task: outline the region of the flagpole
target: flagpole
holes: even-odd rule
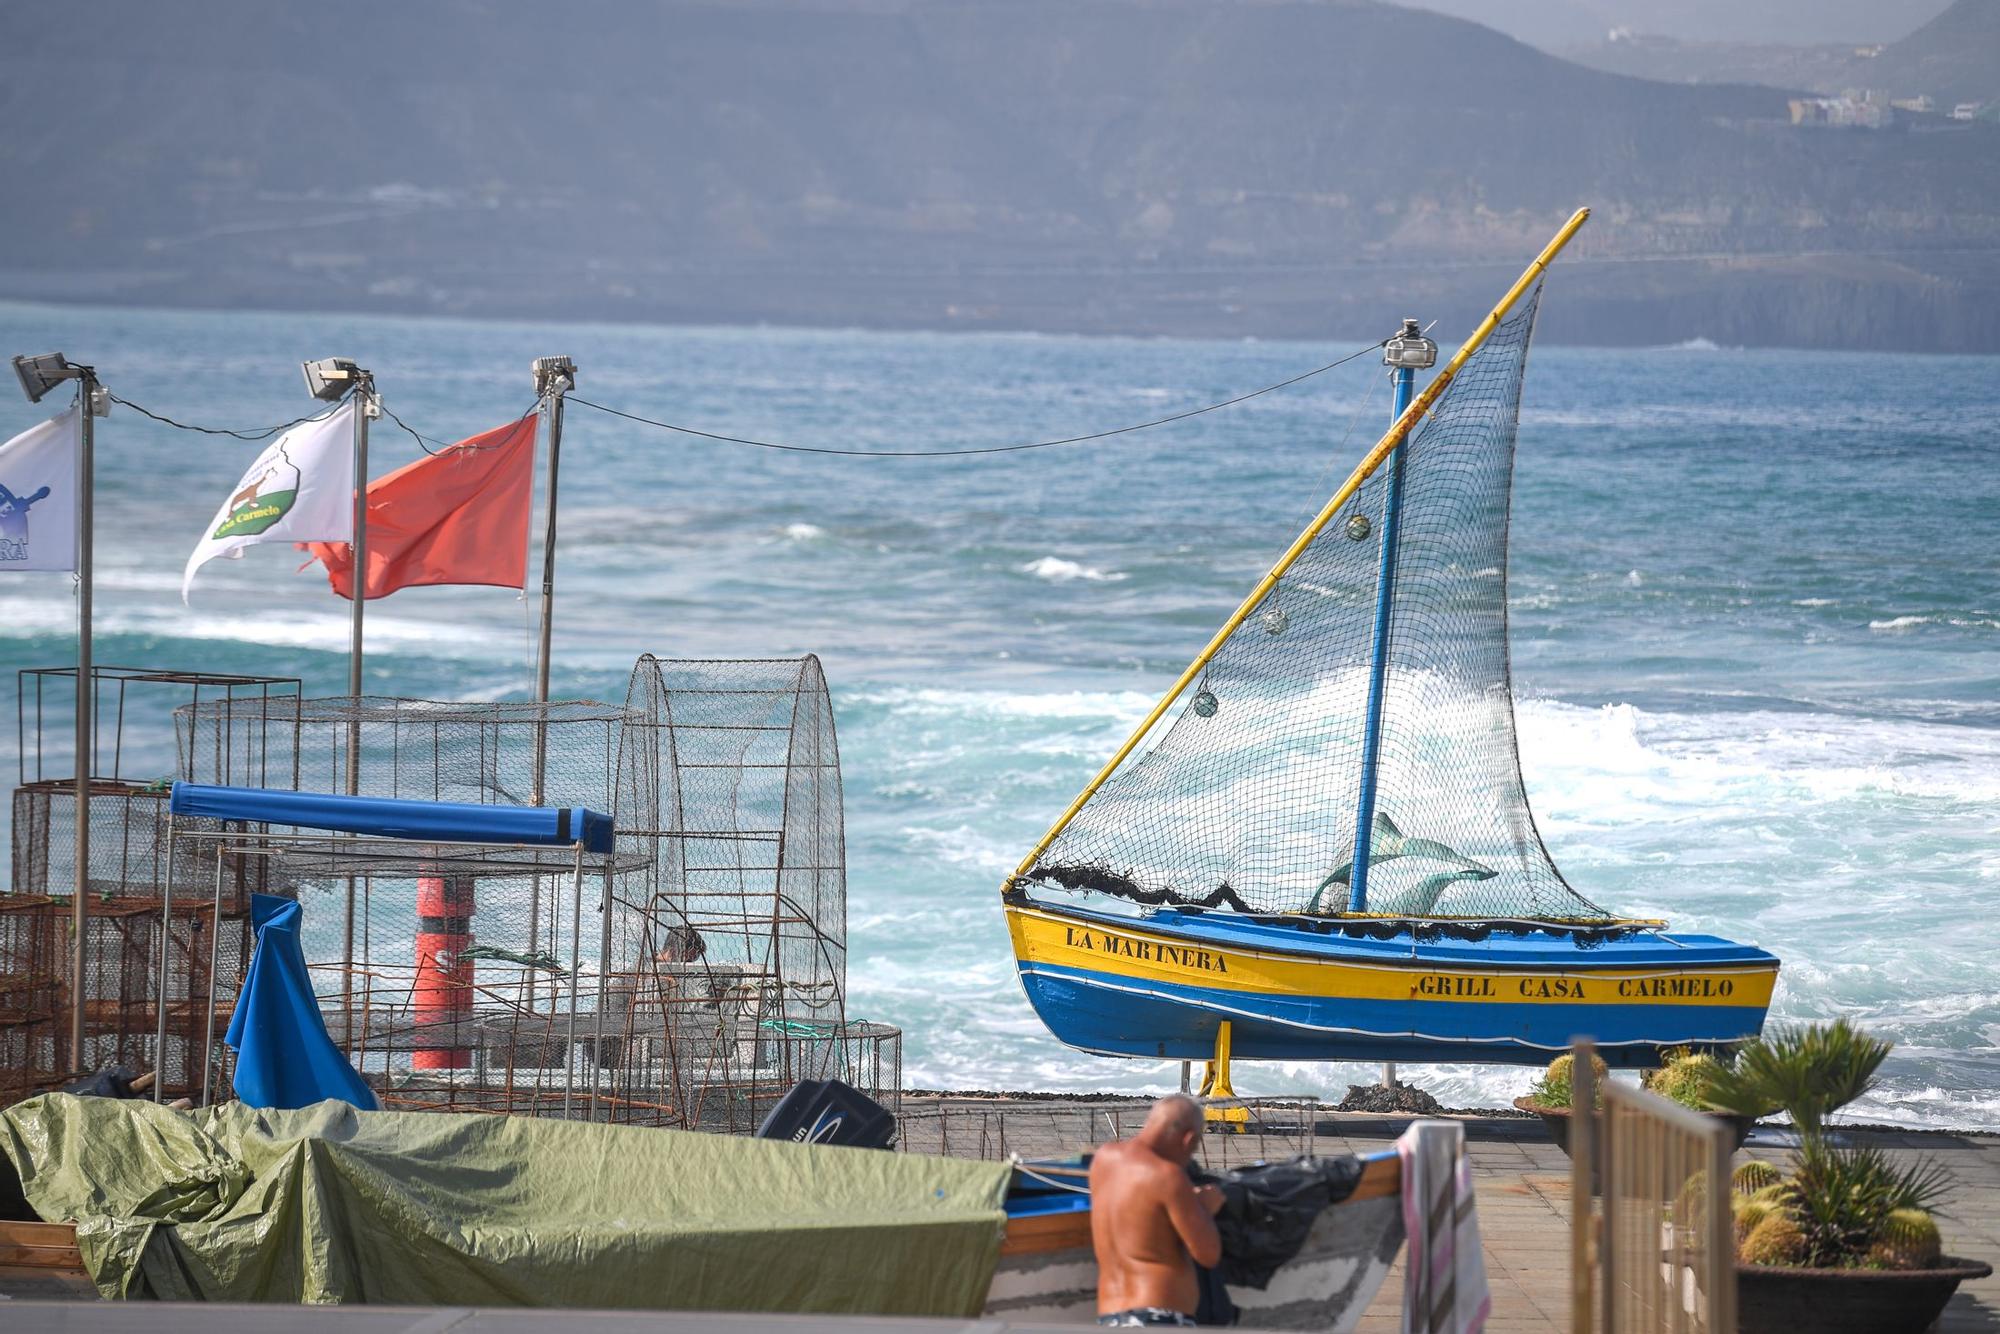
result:
[[[368,420],[374,389],[371,372],[357,368],[354,372],[353,469],[353,494],[350,635],[348,690],[351,701],[347,743],[346,793],[358,795],[361,740],[359,705],[362,689],[365,608],[367,585],[367,553],[366,512],[368,477]],[[355,927],[355,880],[348,878],[344,913],[342,988],[343,1043],[351,1052],[353,1037],[353,970]]]
[[[547,723],[546,712],[550,684],[561,432],[565,394],[574,387],[576,367],[568,356],[537,357],[532,366],[536,391],[541,400],[548,428],[549,466],[542,561],[538,645],[534,699],[538,709],[533,758],[531,804],[539,806],[545,801]],[[529,931],[531,950],[538,947],[542,880],[536,875],[531,888]],[[534,1004],[534,983],[529,981],[529,1005]]]
[[[565,394],[574,388],[576,367],[571,359],[563,355],[536,359],[533,366],[537,392],[541,396],[548,429],[549,469],[542,565],[537,666],[534,698],[537,705],[546,705],[549,699],[555,571],[560,450]],[[546,755],[546,722],[537,726],[531,801],[536,805],[543,804]]]
[[[88,996],[89,802],[94,754],[92,652],[94,417],[98,411],[98,383],[94,368],[71,362],[60,352],[15,356],[11,363],[29,403],[38,403],[56,386],[68,380],[78,381],[78,431],[75,461],[76,503],[74,570],[78,578],[78,635],[75,710],[74,836],[75,850],[71,921],[69,1056],[72,1070],[82,1070]],[[47,496],[50,488],[26,498],[27,506]]]
[[[354,490],[353,498],[352,568],[348,694],[358,700],[362,687],[364,618],[367,579],[366,518],[369,407],[373,388],[371,376],[366,371],[358,373],[354,392],[353,449]],[[346,789],[351,796],[358,791],[359,727],[350,727]]]
[[[78,618],[77,683],[75,713],[76,740],[75,803],[75,870],[71,928],[72,932],[70,1046],[72,1068],[83,1072],[87,1003],[90,825],[90,794],[94,755],[93,702],[94,698],[92,624],[93,610],[94,479],[94,418],[98,385],[93,367],[79,367],[78,546]]]

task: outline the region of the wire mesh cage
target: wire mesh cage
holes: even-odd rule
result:
[[[584,930],[582,873],[596,885],[640,867],[636,849],[579,859],[567,849],[301,834],[273,825],[221,829],[182,820],[176,839],[227,865],[269,864],[300,887],[306,911],[303,941],[331,1032],[393,1104],[515,1110],[507,1087],[481,1090],[468,1082],[481,1024],[493,1017],[507,1033],[567,1031],[577,973],[597,968],[598,932]],[[463,702],[343,696],[292,701],[273,710],[252,699],[207,700],[176,712],[180,775],[186,781],[356,795],[483,805],[584,807],[610,813],[650,804],[636,785],[651,777],[621,760],[628,715],[616,706],[593,701]],[[246,773],[239,757],[260,748],[267,761]],[[518,1063],[503,1049],[496,1064],[503,1072]]]
[[[451,702],[370,696],[340,696],[275,702],[239,698],[198,701],[175,711],[180,777],[193,782],[479,804],[582,806],[615,813],[639,799],[619,765],[619,747],[628,714],[617,706],[590,701],[514,702]],[[261,757],[254,767],[242,762],[245,754]]]
[[[609,1040],[601,1055],[610,1084],[628,1101],[668,1110],[679,1123],[728,1130],[751,1130],[775,1100],[800,1079],[837,1077],[893,1102],[900,1083],[900,1033],[888,1026],[849,1023],[845,1008],[845,846],[839,759],[831,701],[818,659],[666,661],[648,655],[636,664],[625,703],[633,718],[626,749],[637,769],[657,776],[655,802],[620,821],[620,843],[644,853],[644,870],[617,885],[616,930],[607,930],[602,1011]]]
[[[0,898],[0,1101],[10,1101],[108,1064],[153,1070],[178,1089],[204,1061],[208,1011],[238,988],[250,953],[249,897],[252,892],[289,892],[263,862],[238,863],[200,899],[162,916],[162,896],[171,871],[184,880],[214,881],[214,867],[171,841],[166,806],[175,753],[172,712],[177,703],[233,702],[272,717],[296,708],[299,682],[291,678],[143,667],[99,666],[91,672],[87,807],[77,804],[75,732],[76,668],[26,669],[17,675],[18,783],[11,800],[11,878]],[[240,737],[233,762],[245,773],[265,774],[267,757],[257,737]],[[79,913],[76,898],[79,809],[88,811],[87,893]],[[164,1052],[155,1051],[164,994],[169,1042]],[[81,1019],[82,1046],[71,1042],[72,1020]],[[72,976],[80,956],[82,985]]]
[[[67,1067],[61,1047],[67,1028],[65,1017],[68,989],[67,906],[44,896],[12,894],[0,897],[0,1106],[8,1105],[57,1080]]]
[[[232,861],[269,860],[300,885],[307,910],[304,943],[330,1031],[388,1106],[567,1116],[747,1133],[798,1079],[839,1077],[886,1101],[901,1087],[899,1030],[848,1020],[845,1011],[845,874],[839,767],[831,704],[817,660],[669,662],[641,658],[622,707],[590,702],[455,704],[381,698],[306,700],[280,718],[225,700],[180,711],[183,778],[229,783],[237,742],[256,735],[299,790],[343,791],[352,772],[361,795],[497,804],[587,806],[613,814],[618,833],[612,853],[296,834],[279,828],[187,829],[184,837]],[[216,1051],[210,1083],[226,1089],[228,1052]]]

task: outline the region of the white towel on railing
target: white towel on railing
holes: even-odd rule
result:
[[[1463,1126],[1455,1121],[1414,1121],[1397,1143],[1402,1169],[1402,1206],[1407,1237],[1405,1288],[1402,1327],[1404,1334],[1476,1334],[1484,1328],[1490,1307],[1470,1169],[1464,1150]]]

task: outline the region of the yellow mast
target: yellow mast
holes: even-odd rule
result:
[[[1573,214],[1444,367],[1393,424],[1300,535],[1292,543],[1123,744],[1076,797],[1002,885],[1003,892],[1031,871],[1039,859],[1091,798],[1132,753],[1180,695],[1195,681],[1234,631],[1239,628],[1342,507],[1426,415],[1463,366],[1588,219],[1589,209],[1579,209]]]

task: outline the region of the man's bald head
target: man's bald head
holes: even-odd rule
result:
[[[1158,1125],[1166,1129],[1180,1131],[1200,1130],[1202,1122],[1202,1112],[1199,1104],[1189,1094],[1175,1093],[1160,1098],[1154,1103],[1147,1120],[1147,1126]]]
[[[1191,1160],[1203,1134],[1203,1114],[1200,1105],[1188,1095],[1177,1093],[1160,1098],[1152,1107],[1139,1137],[1156,1153],[1174,1160],[1184,1162]]]

